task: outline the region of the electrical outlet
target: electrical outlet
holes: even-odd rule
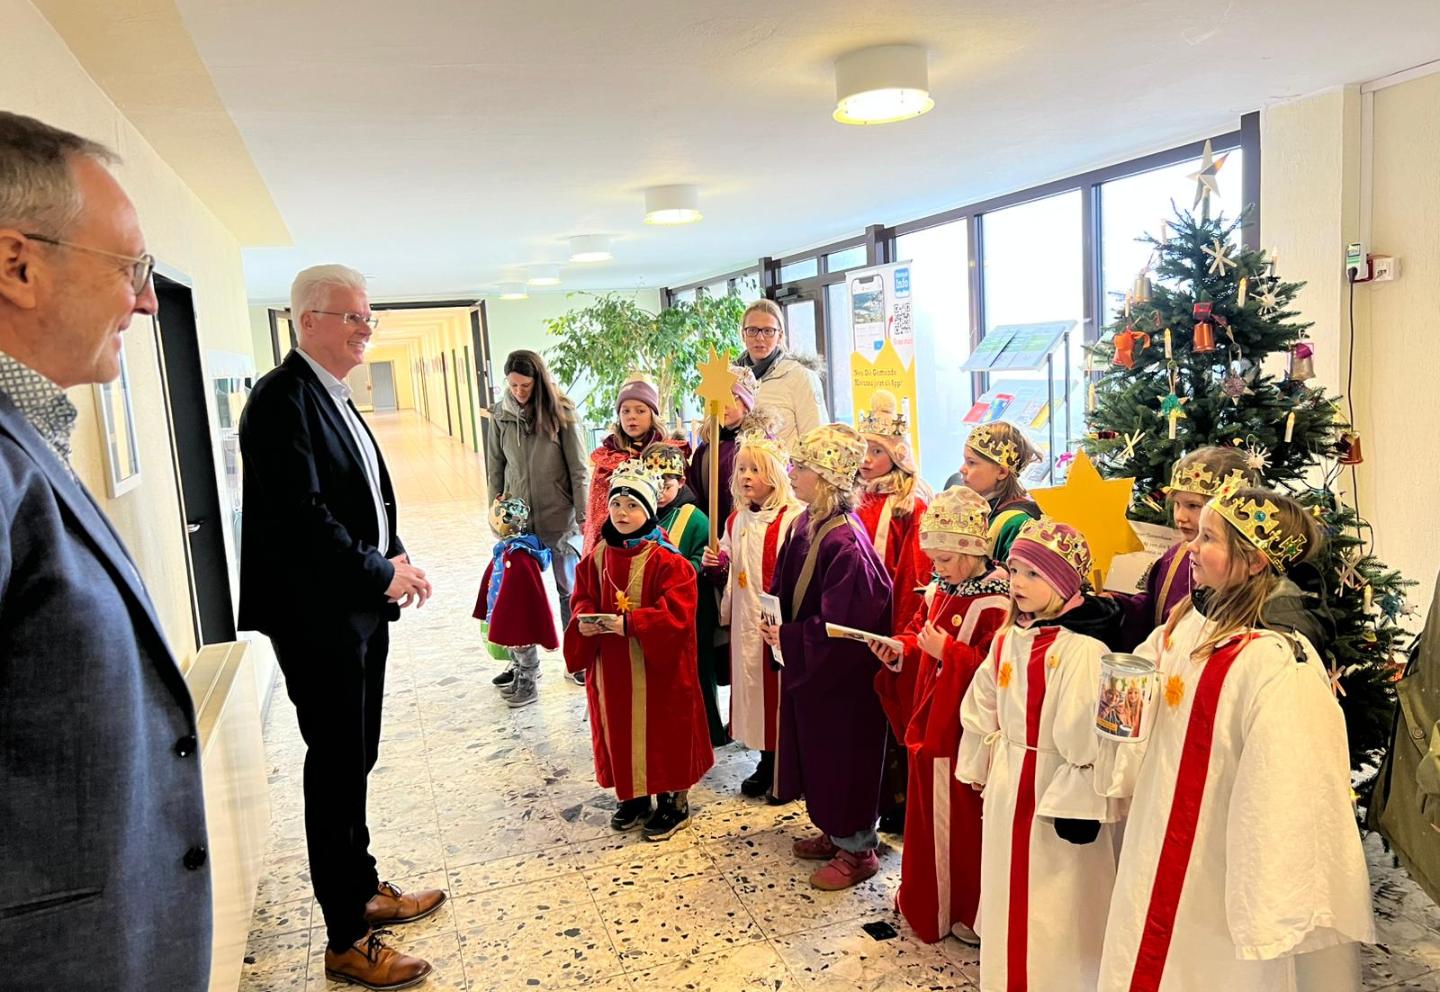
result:
[[[1345,270],[1348,278],[1353,282],[1359,282],[1368,281],[1370,277],[1370,269],[1366,249],[1364,243],[1356,242],[1347,245],[1345,261]]]
[[[1377,255],[1371,257],[1371,281],[1379,282],[1384,281],[1392,281],[1399,276],[1399,259],[1392,256]]]

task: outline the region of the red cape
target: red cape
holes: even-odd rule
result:
[[[509,548],[502,554],[505,571],[493,611],[487,611],[488,591],[494,565],[493,560],[484,573],[473,614],[476,619],[489,619],[488,639],[491,643],[508,647],[539,645],[551,651],[559,646],[552,610],[543,583],[541,570],[533,555],[519,548]]]

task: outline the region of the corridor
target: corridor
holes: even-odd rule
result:
[[[900,868],[898,844],[882,849],[882,874],[848,892],[816,892],[788,851],[791,838],[810,829],[800,804],[773,808],[738,796],[738,785],[754,764],[750,754],[731,745],[717,753],[717,765],[692,793],[694,826],[664,844],[646,844],[637,833],[618,836],[607,825],[615,800],[594,784],[584,690],[564,681],[558,654],[543,657],[539,705],[510,712],[489,681],[500,665],[486,655],[471,611],[493,539],[487,527],[482,459],[409,412],[370,417],[397,485],[400,534],[435,586],[433,599],[394,628],[380,761],[371,779],[370,824],[381,875],[408,889],[446,887],[452,898],[435,917],[396,931],[395,945],[430,960],[436,969],[424,990],[585,988],[590,990],[973,989],[978,953],[950,939],[929,947],[916,941],[891,908]],[[273,817],[242,990],[324,990],[324,923],[311,897],[300,800],[304,750],[282,685],[273,698],[265,732]],[[1440,911],[1418,892],[1372,837],[1367,840],[1383,944],[1365,950],[1367,989],[1440,989]],[[877,941],[861,927],[871,922],[890,922],[900,935]]]

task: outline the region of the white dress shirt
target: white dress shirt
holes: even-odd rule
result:
[[[358,412],[351,402],[352,389],[325,369],[302,349],[295,349],[311,367],[334,402],[348,428],[362,456],[362,461],[375,505],[380,538],[377,548],[384,556],[390,548],[389,524],[381,489],[380,479],[379,456],[369,433],[360,421]]]

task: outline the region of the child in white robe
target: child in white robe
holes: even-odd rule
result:
[[[1133,797],[1109,915],[1099,988],[1108,992],[1185,992],[1202,989],[1250,992],[1359,988],[1358,943],[1374,940],[1367,870],[1351,804],[1348,751],[1343,717],[1313,646],[1301,635],[1266,629],[1267,612],[1291,588],[1281,569],[1317,555],[1321,539],[1312,516],[1287,496],[1233,484],[1209,500],[1191,551],[1196,591],[1136,651],[1159,666],[1149,738],[1141,742],[1101,741],[1096,783],[1109,798]]]
[[[1114,828],[1120,808],[1097,793],[1092,772],[1099,741],[1095,734],[1095,693],[1107,640],[1119,632],[1122,613],[1116,600],[1097,598],[1081,591],[1092,566],[1088,544],[1075,529],[1045,517],[1025,523],[1010,547],[1011,624],[995,636],[985,663],[978,669],[961,704],[962,732],[955,777],[984,791],[979,933],[981,938],[980,987],[985,992],[1025,989],[1047,992],[1094,992],[1115,864]]]

